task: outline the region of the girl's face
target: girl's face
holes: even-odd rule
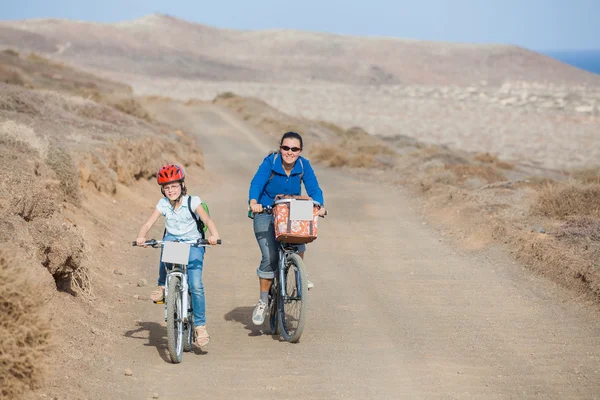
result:
[[[182,188],[181,183],[179,182],[173,182],[175,183],[170,183],[163,186],[164,191],[167,198],[172,201],[176,200],[181,194]]]
[[[293,165],[300,155],[302,150],[301,145],[299,140],[295,138],[287,138],[283,140],[283,141],[280,147],[281,154],[284,164],[289,165]]]

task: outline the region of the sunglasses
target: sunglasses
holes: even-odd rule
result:
[[[280,146],[281,150],[285,151],[289,151],[291,150],[293,152],[297,152],[302,150],[303,149],[298,147]]]

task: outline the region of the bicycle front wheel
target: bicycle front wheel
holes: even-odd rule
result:
[[[181,292],[181,283],[179,278],[174,277],[169,280],[167,290],[167,335],[168,349],[172,363],[179,363],[182,361],[183,345],[183,316]]]
[[[193,312],[191,295],[188,290],[187,297],[188,295],[188,300],[187,321],[184,325],[183,344],[183,350],[186,352],[190,352],[192,349],[192,345],[195,339],[194,335],[195,336],[193,320]]]
[[[286,297],[282,297],[282,291],[280,288],[278,302],[279,310],[279,330],[284,340],[293,343],[298,342],[303,332],[307,316],[308,298],[307,277],[304,263],[300,256],[296,254],[292,254],[287,257],[284,274],[284,281],[279,283],[281,288],[285,287]]]

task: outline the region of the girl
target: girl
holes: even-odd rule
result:
[[[203,208],[201,199],[196,196],[191,196],[191,209],[189,209],[187,191],[185,185],[185,174],[181,165],[171,164],[161,168],[157,175],[157,181],[161,188],[161,192],[164,197],[160,200],[149,218],[142,226],[136,239],[137,245],[143,245],[146,240],[146,235],[161,215],[165,217],[165,241],[181,239],[186,240],[193,240],[202,238],[191,212],[195,212],[207,227],[210,234],[207,241],[214,246],[220,238],[215,224]],[[202,281],[202,275],[204,252],[204,247],[191,247],[188,266],[188,279],[192,297],[192,304],[194,311],[194,322],[196,337],[195,345],[199,347],[207,345],[210,339],[206,327],[204,287]],[[151,297],[154,302],[163,302],[166,276],[166,269],[161,261],[159,269],[158,289],[153,292]]]

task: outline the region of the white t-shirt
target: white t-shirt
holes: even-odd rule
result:
[[[155,208],[165,217],[165,226],[168,234],[173,235],[179,239],[197,239],[201,237],[196,224],[188,208],[188,195],[182,196],[182,205],[175,211],[166,197],[161,198]],[[200,206],[202,202],[198,196],[191,196],[191,205],[193,210],[196,210],[198,206]]]

